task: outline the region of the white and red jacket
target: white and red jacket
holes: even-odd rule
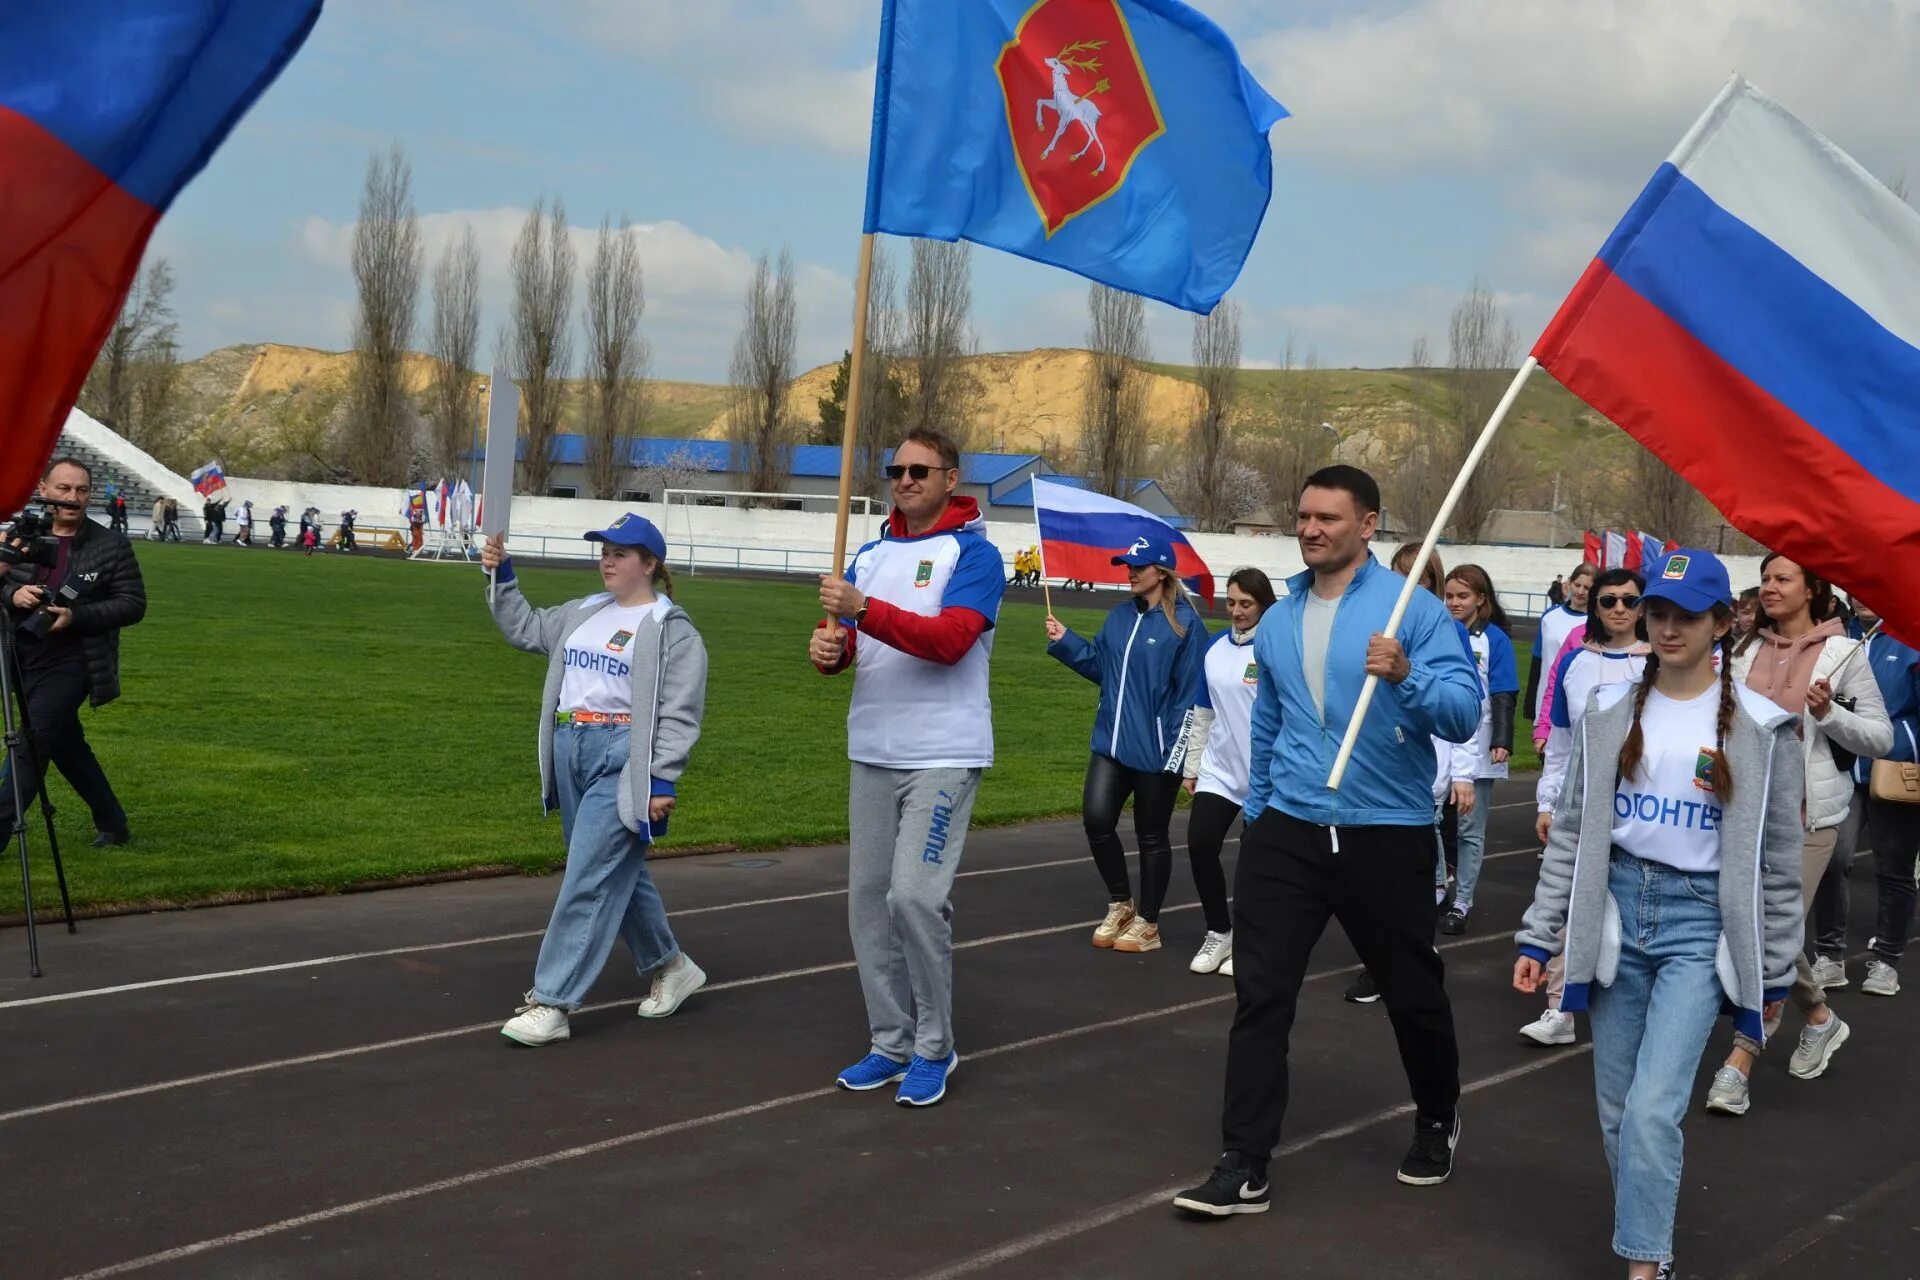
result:
[[[932,528],[917,536],[908,533],[902,514],[895,509],[881,538],[858,549],[844,576],[868,599],[866,615],[849,634],[844,661],[825,675],[856,666],[856,680],[848,718],[848,755],[852,761],[892,769],[983,768],[992,765],[993,745],[988,666],[997,611],[1005,588],[1003,563],[997,550],[984,538],[984,522],[973,498],[955,497]]]

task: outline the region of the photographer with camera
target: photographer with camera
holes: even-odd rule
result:
[[[84,701],[98,707],[119,696],[118,645],[120,630],[142,620],[147,606],[139,565],[126,538],[86,517],[92,484],[91,469],[74,458],[55,459],[43,475],[38,502],[17,518],[0,556],[6,567],[3,590],[21,675],[20,691],[31,733],[32,759],[13,761],[22,772],[22,795],[33,795],[45,764],[56,766],[90,809],[96,829],[95,847],[125,844],[131,839],[126,814],[85,737],[78,713]],[[0,788],[0,815],[11,828],[12,788]]]

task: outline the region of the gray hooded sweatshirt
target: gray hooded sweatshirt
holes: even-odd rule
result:
[[[1801,877],[1804,756],[1795,732],[1797,719],[1760,695],[1737,686],[1738,703],[1724,748],[1735,791],[1721,818],[1719,894],[1723,927],[1715,964],[1739,1032],[1763,1043],[1762,1009],[1766,1003],[1783,998],[1792,981],[1804,927]],[[1515,939],[1522,953],[1544,962],[1564,945],[1567,964],[1563,1011],[1586,1010],[1592,982],[1611,986],[1620,960],[1622,925],[1609,885],[1618,755],[1632,727],[1634,682],[1596,688],[1574,743],[1565,787],[1558,802],[1533,902]]]
[[[654,833],[648,815],[652,795],[673,793],[701,730],[708,660],[703,641],[685,611],[670,603],[662,615],[651,615],[635,634],[630,655],[633,715],[628,763],[621,773],[617,812],[623,825],[651,841]],[[496,573],[498,587],[490,610],[508,643],[524,651],[546,655],[549,660],[542,696],[538,741],[543,813],[558,804],[553,745],[556,712],[563,679],[565,641],[579,625],[613,600],[609,593],[600,593],[550,608],[534,609],[520,591],[509,560]]]

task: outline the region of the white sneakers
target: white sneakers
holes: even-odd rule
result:
[[[534,1002],[533,992],[528,991],[523,998],[527,1001],[502,1028],[502,1035],[523,1045],[534,1047],[571,1037],[567,1013],[559,1008]]]
[[[676,1011],[686,998],[704,986],[708,975],[682,951],[655,972],[649,995],[638,1004],[638,1015],[645,1018],[664,1018]],[[526,1002],[501,1029],[502,1035],[520,1044],[535,1047],[570,1038],[570,1026],[567,1012],[559,1008],[538,1003],[530,990],[523,998]]]
[[[1823,990],[1845,989],[1849,984],[1849,980],[1846,975],[1844,964],[1841,960],[1821,955],[1811,964],[1810,975],[1812,983]]]
[[[705,984],[707,975],[682,951],[671,961],[656,971],[649,995],[638,1004],[638,1016],[645,1018],[663,1018],[672,1014],[685,999]]]
[[[1217,972],[1224,976],[1234,977],[1234,962],[1233,958],[1230,954],[1222,963]]]
[[[1532,1042],[1545,1046],[1555,1046],[1572,1044],[1576,1041],[1575,1022],[1572,1015],[1556,1009],[1548,1009],[1536,1020],[1520,1029],[1520,1035]]]
[[[1877,957],[1868,960],[1867,973],[1861,989],[1863,993],[1871,996],[1891,997],[1898,994],[1900,986],[1896,967]]]
[[[1190,963],[1190,971],[1199,974],[1210,974],[1220,971],[1222,966],[1230,962],[1232,954],[1232,932],[1218,932],[1208,931],[1198,951]]]

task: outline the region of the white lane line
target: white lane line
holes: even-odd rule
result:
[[[1155,1208],[1168,1208],[1176,1188],[1160,1185],[1089,1213],[1015,1239],[943,1267],[920,1274],[915,1280],[957,1280]],[[1389,1107],[1346,1123],[1301,1137],[1276,1149],[1275,1161],[1413,1113],[1415,1106],[1410,1102]],[[1462,1086],[1463,1096],[1494,1088],[1530,1074],[1591,1053],[1590,1043],[1469,1082]]]
[[[839,1090],[830,1086],[787,1095],[491,1167],[343,1204],[158,1252],[72,1276],[68,1280],[99,1280],[189,1258],[220,1249],[265,1238],[522,1172],[539,1169],[660,1138],[701,1129],[836,1094]],[[971,1060],[990,1058],[1062,1041],[1072,1038],[1222,1004],[1235,999],[1232,991],[1084,1025],[992,1047],[966,1055]],[[1345,975],[1353,966],[1310,973],[1304,982]],[[1449,944],[1443,950],[1482,944],[1492,938]],[[1506,1075],[1522,1074],[1544,1064],[1534,1064]],[[987,939],[969,945],[984,945]]]
[[[487,1031],[498,1031],[500,1019],[410,1036],[229,1068],[0,1112],[0,1124],[38,1116],[256,1074],[333,1061],[434,1042]],[[702,988],[702,993],[737,990],[769,983],[855,969],[855,961],[842,961],[764,974],[712,984]],[[1094,927],[1099,920],[1089,920],[980,938],[956,944],[956,952]],[[639,1000],[630,997],[583,1006],[577,1014],[635,1006]],[[1162,914],[1199,909],[1199,904],[1184,904],[1164,908]]]
[[[0,1011],[95,998],[166,987],[253,976],[381,958],[540,938],[543,929],[333,955],[230,970],[165,978],[0,1002]],[[671,915],[675,918],[845,896],[846,890],[842,888],[674,910]],[[1042,862],[959,872],[956,878],[999,875],[1090,863],[1088,855]],[[1172,846],[1175,852],[1188,848],[1183,844]],[[1238,844],[1238,837],[1224,843]]]

